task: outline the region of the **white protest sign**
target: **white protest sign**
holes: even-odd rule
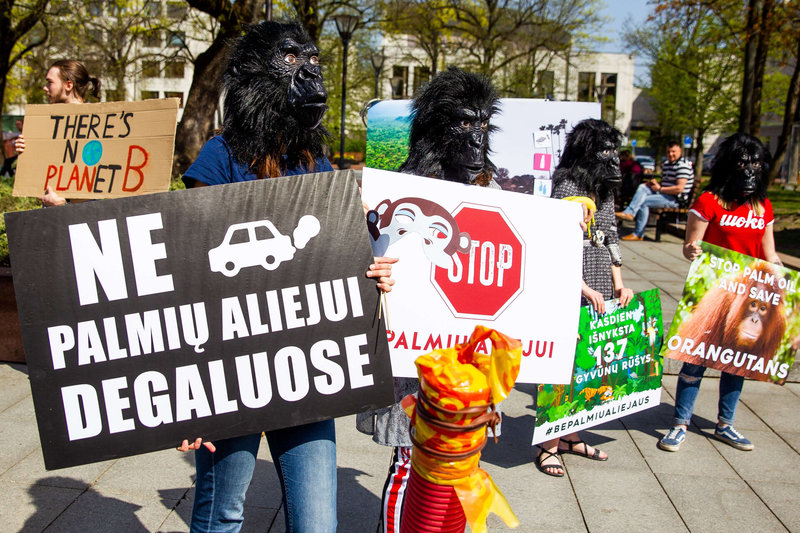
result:
[[[523,341],[523,360],[518,382],[543,383],[568,383],[571,378],[579,314],[582,271],[582,235],[579,225],[582,210],[574,203],[380,170],[364,168],[362,182],[362,198],[372,210],[367,218],[376,254],[401,258],[392,270],[397,284],[388,296],[388,335],[394,376],[416,377],[414,360],[420,355],[465,341],[478,323]]]

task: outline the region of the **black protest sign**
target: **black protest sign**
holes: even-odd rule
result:
[[[372,257],[361,203],[353,172],[331,172],[92,202],[6,215],[13,273],[34,402],[46,468],[59,468],[167,448],[198,436],[212,440],[331,418],[389,404],[394,400],[385,325],[379,323],[376,282],[364,276]]]

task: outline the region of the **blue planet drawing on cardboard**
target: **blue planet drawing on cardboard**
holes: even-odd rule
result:
[[[92,166],[98,163],[101,158],[103,149],[100,141],[96,140],[92,140],[85,145],[82,151],[82,158],[84,163],[88,166]]]

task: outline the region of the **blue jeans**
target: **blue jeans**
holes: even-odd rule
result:
[[[294,533],[331,533],[337,530],[336,505],[337,488],[336,465],[335,427],[333,419],[304,425],[266,432],[266,437],[281,483],[283,505],[287,531]],[[214,442],[217,452],[211,453],[204,446],[195,453],[197,477],[190,532],[205,533],[238,532],[242,526],[245,496],[254,470],[261,434],[254,434]]]
[[[674,425],[688,425],[690,421],[702,378],[707,367],[684,362],[679,374],[676,393],[674,416]],[[721,372],[719,388],[718,419],[720,423],[732,425],[734,421],[736,409],[743,385],[744,377],[725,372]]]
[[[643,237],[649,216],[649,208],[673,207],[677,207],[679,204],[674,196],[654,192],[645,184],[640,184],[633,197],[624,212],[633,216],[635,220],[635,228],[633,232],[637,237]]]

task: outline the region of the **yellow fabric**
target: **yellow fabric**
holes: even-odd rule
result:
[[[562,199],[569,201],[573,201],[585,204],[591,215],[591,221],[587,230],[589,239],[591,237],[591,228],[595,223],[595,219],[594,214],[597,209],[595,202],[591,198],[584,196],[570,196]]]
[[[518,375],[521,361],[522,342],[483,326],[477,326],[468,342],[453,347],[441,349],[419,357],[416,361],[421,391],[431,403],[444,410],[455,411],[476,407],[475,412],[450,414],[433,409],[428,410],[428,415],[439,421],[460,426],[469,426],[492,405],[508,397]],[[479,468],[480,452],[463,459],[451,460],[438,459],[415,446],[412,454],[411,465],[419,475],[433,483],[453,486],[464,509],[465,515],[473,533],[485,532],[488,512],[495,512],[510,527],[518,526],[519,522],[502,494],[485,471]],[[481,449],[486,439],[486,428],[484,424],[475,429],[445,429],[426,422],[421,416],[416,416],[418,400],[411,394],[402,400],[403,407],[412,420],[414,438],[419,443],[440,453],[461,454]],[[477,353],[475,349],[483,344],[490,339],[492,347],[491,354]]]

